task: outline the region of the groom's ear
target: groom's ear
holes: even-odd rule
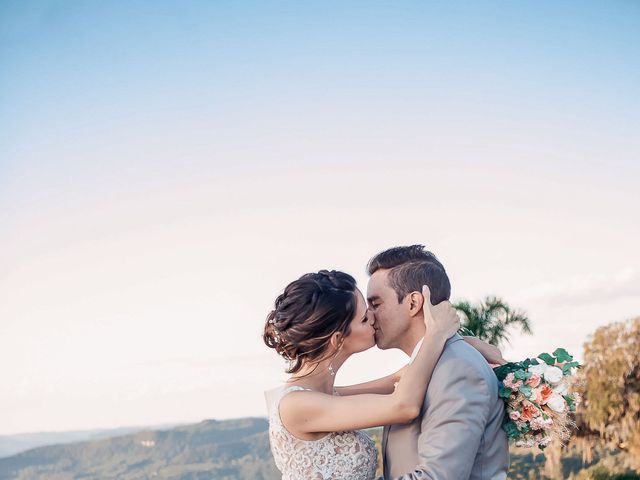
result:
[[[409,312],[410,316],[415,316],[421,312],[424,304],[424,298],[421,293],[414,291],[409,294],[408,298],[409,304],[408,303],[409,308]]]

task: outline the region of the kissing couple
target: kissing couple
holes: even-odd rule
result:
[[[365,300],[353,277],[343,272],[323,270],[306,274],[289,284],[277,298],[265,324],[263,337],[266,344],[289,362],[288,379],[285,384],[266,393],[269,416],[269,435],[272,454],[283,480],[311,480],[332,479],[375,480],[378,463],[375,444],[362,429],[384,425],[382,452],[384,479],[491,480],[506,479],[509,464],[508,441],[503,429],[504,403],[498,395],[498,380],[490,365],[505,363],[498,349],[473,337],[463,337],[456,333],[461,325],[456,311],[450,302],[450,282],[442,263],[421,245],[393,247],[374,256],[367,265],[369,278]],[[349,357],[375,346],[383,350],[397,348],[411,358],[408,365],[391,375],[358,385],[334,387],[335,374]]]

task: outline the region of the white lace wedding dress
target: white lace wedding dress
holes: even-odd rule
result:
[[[269,433],[271,448],[276,465],[282,474],[282,480],[324,480],[329,479],[374,480],[377,467],[377,452],[374,443],[367,434],[361,431],[347,431],[331,433],[317,440],[302,440],[295,437],[285,429],[280,418],[279,409],[280,400],[288,393],[299,390],[310,390],[297,386],[290,386],[276,391],[271,400],[268,399],[269,415]]]

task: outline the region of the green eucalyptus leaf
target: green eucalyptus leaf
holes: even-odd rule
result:
[[[529,432],[530,431],[530,427],[529,425],[525,423],[518,429],[520,433],[525,434]]]
[[[527,398],[531,395],[532,388],[528,385],[523,385],[519,387],[519,391]]]
[[[519,433],[516,425],[513,421],[509,421],[504,425],[504,429],[510,439],[518,438],[520,434]]]
[[[573,358],[564,348],[557,348],[552,354],[556,357],[558,362],[570,362],[574,359]]]
[[[510,362],[493,369],[496,375],[500,381],[503,381],[509,373],[515,372],[523,368],[522,364],[517,362]]]
[[[564,375],[567,375],[571,373],[571,369],[574,368],[578,368],[579,366],[579,362],[577,362],[573,361],[575,362],[570,362],[563,365],[562,370]]]
[[[556,362],[555,358],[550,355],[547,353],[542,353],[537,357],[539,358],[545,362],[547,364],[551,366],[554,366]]]
[[[501,398],[505,398],[505,399],[509,398],[513,390],[510,388],[502,386],[499,390],[499,397]]]

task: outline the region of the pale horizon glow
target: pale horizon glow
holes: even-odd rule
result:
[[[408,2],[385,4],[330,2],[321,8],[286,1],[270,7],[257,2],[154,2],[154,8],[120,2],[74,2],[41,1],[0,3],[0,206],[0,250],[0,362],[6,366],[0,386],[0,434],[107,428],[266,415],[263,392],[285,379],[284,362],[262,344],[261,329],[273,301],[286,284],[306,272],[327,268],[351,272],[366,291],[365,265],[370,256],[387,247],[422,242],[443,261],[452,280],[453,298],[476,301],[492,293],[530,314],[534,336],[513,335],[505,356],[513,360],[562,346],[581,358],[583,342],[597,327],[640,315],[639,196],[640,118],[640,11],[633,3],[541,2],[529,6],[505,4],[491,12],[470,1],[464,8]],[[407,359],[401,352],[372,350],[352,358],[338,373],[338,383],[363,381],[398,369]]]

